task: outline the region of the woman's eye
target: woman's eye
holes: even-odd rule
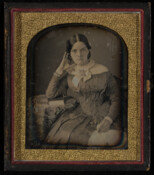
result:
[[[82,52],[86,51],[86,48],[82,48],[84,49],[81,49],[81,53]]]
[[[73,50],[71,51],[75,53],[78,51],[75,49]]]

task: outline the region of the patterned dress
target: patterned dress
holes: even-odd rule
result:
[[[81,78],[77,86],[73,83],[74,75],[68,72],[65,76],[59,77],[57,75],[53,75],[48,87],[46,94],[47,98],[55,98],[60,95],[72,97],[76,102],[74,107],[70,110],[66,110],[61,115],[53,124],[45,140],[46,143],[58,145],[81,145],[86,146],[90,145],[89,141],[96,130],[97,125],[107,116],[113,121],[111,125],[109,130],[118,131],[119,134],[116,141],[112,144],[115,145],[120,141],[121,135],[121,127],[120,120],[121,122],[120,107],[120,89],[116,79],[114,77],[109,71],[103,71],[95,74],[91,73],[91,76],[85,81]],[[103,146],[109,145],[111,144],[102,141]],[[94,142],[92,145],[97,147],[97,143]],[[97,65],[95,65],[95,66],[97,70]]]

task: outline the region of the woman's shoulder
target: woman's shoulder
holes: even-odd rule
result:
[[[109,72],[108,68],[105,66],[101,64],[97,64],[97,62],[90,70],[91,73],[94,74],[101,74],[107,72]]]

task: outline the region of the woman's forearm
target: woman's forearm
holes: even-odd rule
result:
[[[62,96],[66,95],[68,85],[67,84],[67,74],[66,72],[62,72],[64,73],[62,74],[57,73],[57,70],[53,75],[48,86],[47,91],[46,89],[46,94],[47,98],[56,98],[58,96]]]
[[[58,75],[54,74],[52,77],[52,79],[51,79],[45,94],[46,94],[47,98],[54,98],[58,95],[57,91],[58,93],[58,86],[60,81],[60,77]]]
[[[108,115],[107,116],[113,121],[120,113],[120,99],[116,99],[115,101],[111,101],[111,104]]]
[[[120,110],[121,98],[120,88],[116,80],[112,75],[109,80],[108,91],[109,96],[111,105],[110,106],[109,112],[107,116],[111,118],[112,120],[112,121],[120,114]]]

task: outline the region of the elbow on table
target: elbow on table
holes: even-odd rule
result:
[[[50,92],[48,89],[47,89],[45,93],[46,97],[49,98],[54,98],[55,97],[55,93]]]

